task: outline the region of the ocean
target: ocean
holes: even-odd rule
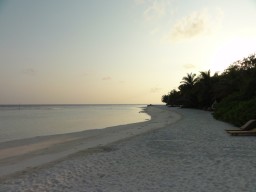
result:
[[[12,141],[13,140],[49,135],[69,133],[93,129],[100,129],[108,127],[146,121],[151,117],[145,113],[140,113],[146,105],[0,105],[0,142]]]

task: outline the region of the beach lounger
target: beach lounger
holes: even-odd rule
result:
[[[251,119],[253,120],[250,120],[242,126],[240,128],[241,131],[248,131],[255,128],[256,126],[256,120],[255,119]],[[231,130],[226,130],[227,132],[232,131],[238,131],[238,129],[235,129]]]
[[[236,129],[232,130],[226,130],[226,132],[234,136],[237,135],[243,136],[241,135],[248,136],[256,136],[256,120],[254,119],[252,120],[250,120],[242,126],[241,125],[240,130]]]
[[[256,128],[249,131],[237,130],[232,130],[228,131],[229,134],[233,136],[256,136]]]

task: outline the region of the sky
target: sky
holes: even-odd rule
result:
[[[191,72],[197,74],[201,71],[221,72],[234,62],[256,52],[256,0],[120,0],[0,0],[0,104],[156,104],[161,103],[161,97],[179,86],[182,77]]]

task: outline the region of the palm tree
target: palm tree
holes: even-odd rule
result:
[[[204,82],[204,83],[209,82],[209,81],[211,77],[210,73],[211,73],[209,69],[208,71],[204,72],[200,72],[200,74],[199,81]]]
[[[187,73],[187,76],[183,77],[181,83],[180,81],[181,85],[177,88],[179,88],[181,95],[181,101],[182,101],[184,106],[187,107],[196,107],[197,100],[196,102],[195,98],[194,89],[196,84],[198,80],[198,77],[197,79],[196,74],[191,73]]]
[[[181,84],[187,87],[193,87],[198,80],[198,77],[197,79],[196,74],[191,73],[187,73],[187,76],[183,77],[181,82],[179,83],[183,83]]]
[[[198,82],[198,90],[197,96],[199,103],[199,107],[202,108],[207,108],[212,105],[213,99],[214,101],[213,94],[212,84],[211,73],[209,69],[208,71],[204,72],[200,72],[200,76]]]

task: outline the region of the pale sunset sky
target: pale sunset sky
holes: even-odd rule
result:
[[[178,87],[182,77],[191,72],[196,73],[209,70],[213,73],[217,71],[221,72],[236,60],[244,58],[256,51],[256,0],[0,0],[0,104],[149,104],[161,103],[161,96]]]

